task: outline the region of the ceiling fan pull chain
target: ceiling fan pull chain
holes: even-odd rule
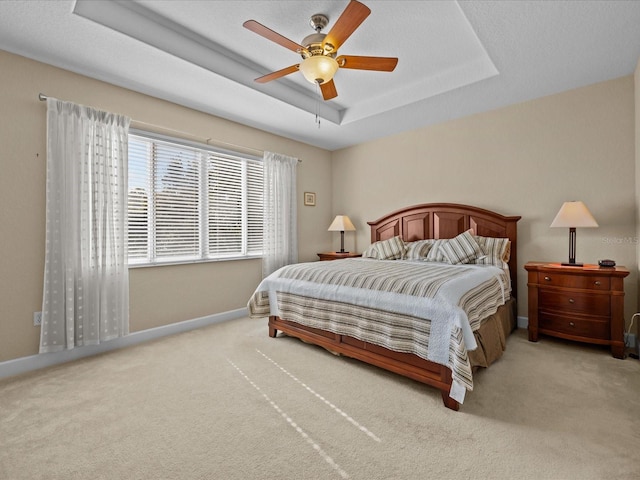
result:
[[[320,104],[320,83],[316,81],[316,93],[315,114],[315,123],[317,124],[318,128],[319,129],[320,129],[321,123],[319,114]]]

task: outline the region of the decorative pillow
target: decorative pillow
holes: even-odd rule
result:
[[[425,261],[432,262],[445,262],[446,260],[440,248],[440,247],[449,241],[446,239],[432,239],[428,240],[431,244],[431,248],[428,253]]]
[[[405,244],[400,235],[387,240],[375,242],[374,245],[376,250],[377,258],[381,260],[394,260],[403,258],[406,248]]]
[[[510,258],[510,240],[507,238],[500,238],[490,237],[474,236],[474,237],[484,252],[486,256],[476,258],[473,263],[477,264],[496,265],[494,266],[504,267],[508,262]]]
[[[477,258],[485,255],[484,252],[478,243],[474,238],[471,229],[451,239],[440,247],[441,250],[447,261],[452,264],[462,264],[469,263]]]
[[[430,240],[420,240],[412,242],[406,244],[406,252],[404,258],[408,260],[425,260],[434,242]]]
[[[375,243],[371,245],[362,253],[362,258],[369,258],[378,259],[377,254],[376,245]]]

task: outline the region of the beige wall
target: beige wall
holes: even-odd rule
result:
[[[523,217],[519,224],[519,265],[529,260],[562,261],[568,255],[568,231],[548,227],[564,200],[583,199],[600,224],[600,228],[578,230],[577,261],[594,262],[603,257],[613,258],[633,271],[626,281],[626,321],[637,309],[638,260],[636,214],[640,206],[640,179],[636,179],[636,164],[640,165],[639,101],[633,98],[640,82],[640,73],[630,76],[367,143],[332,153],[0,51],[0,219],[0,362],[38,353],[39,328],[32,326],[32,313],[41,309],[44,250],[45,160],[45,104],[36,98],[41,93],[127,115],[138,121],[251,148],[276,151],[301,158],[298,181],[300,261],[316,260],[316,253],[338,245],[340,237],[325,230],[336,213],[348,213],[358,230],[346,233],[345,248],[360,251],[370,243],[367,222],[406,205],[440,201],[465,203]],[[260,261],[251,260],[131,269],[131,331],[136,331],[244,307],[260,277]],[[317,192],[317,207],[302,206],[303,191]],[[518,279],[520,292],[526,292],[526,275],[522,267]],[[519,315],[526,316],[526,295],[520,295]]]
[[[299,257],[301,261],[317,259],[316,252],[328,249],[332,236],[326,229],[331,220],[331,152],[286,139],[173,104],[0,51],[0,252],[0,362],[38,353],[39,328],[32,325],[33,312],[41,310],[44,263],[46,116],[46,103],[38,101],[38,93],[127,115],[136,121],[190,133],[203,139],[212,138],[223,142],[282,153],[303,159],[298,171],[299,225]],[[260,260],[240,261],[130,269],[130,330],[135,331],[245,307],[247,301],[262,276]],[[317,207],[304,207],[301,196],[304,191],[317,192]],[[311,117],[310,128],[315,128]]]
[[[349,237],[349,247],[361,250],[371,243],[366,223],[400,207],[429,202],[451,202],[475,205],[507,215],[521,215],[518,233],[519,276],[519,316],[527,316],[526,271],[522,267],[528,260],[551,261],[568,261],[568,230],[548,228],[564,200],[583,200],[601,226],[596,229],[577,229],[577,261],[593,263],[602,258],[612,258],[632,271],[625,284],[627,322],[637,307],[637,268],[634,131],[634,79],[629,76],[598,84],[362,144],[333,153],[333,210],[349,214],[358,231]]]

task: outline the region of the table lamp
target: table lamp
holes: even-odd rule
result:
[[[341,246],[340,253],[349,253],[344,251],[344,231],[355,231],[356,229],[351,221],[348,216],[344,215],[337,215],[329,227],[328,231],[341,231]]]
[[[598,224],[586,206],[582,201],[570,201],[564,203],[550,226],[551,227],[562,227],[569,228],[569,263],[562,263],[563,266],[582,266],[582,263],[576,263],[576,227],[598,227]]]

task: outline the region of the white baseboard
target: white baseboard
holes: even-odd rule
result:
[[[247,316],[248,312],[246,308],[230,311],[180,322],[133,333],[98,345],[83,346],[59,352],[34,355],[11,360],[0,363],[0,379],[21,374],[90,356],[134,345],[151,340],[178,333],[189,331],[209,325]]]
[[[61,352],[41,354],[11,360],[0,363],[0,379],[9,377],[68,362],[82,358],[134,345],[162,337],[192,330],[209,325],[247,316],[248,312],[246,308],[220,313],[141,331],[132,333],[126,336],[97,345],[79,347]],[[528,325],[528,318],[517,316],[517,327],[526,329]]]
[[[520,328],[527,329],[528,327],[528,317],[524,317],[518,316],[517,319],[517,327]]]

